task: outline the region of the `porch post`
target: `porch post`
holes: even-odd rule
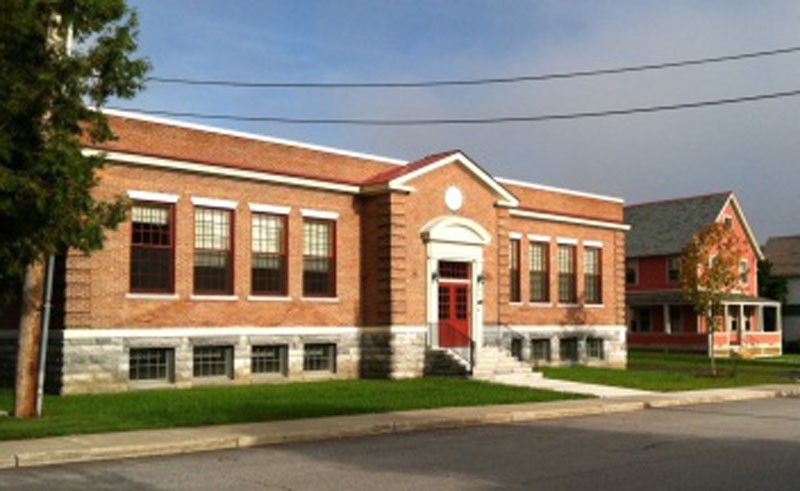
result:
[[[758,329],[759,332],[763,332],[765,331],[764,320],[764,305],[760,303],[757,307]]]
[[[744,310],[744,304],[739,304],[738,316],[739,334],[739,340],[738,344],[743,347],[745,343],[745,333]]]
[[[670,317],[669,306],[668,304],[663,304],[662,309],[663,307],[664,330],[665,334],[671,334],[672,330],[671,328],[672,320]]]
[[[728,349],[730,349],[730,333],[731,335],[730,323],[728,318],[728,314],[729,304],[723,304],[723,325],[726,335],[726,344]]]

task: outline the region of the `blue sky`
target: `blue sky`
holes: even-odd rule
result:
[[[130,0],[140,14],[140,53],[150,59],[156,76],[282,82],[407,81],[508,76],[591,69],[704,57],[800,45],[800,1],[643,1],[401,0],[274,1],[258,0]],[[494,175],[622,197],[630,203],[732,189],[736,192],[758,238],[800,233],[797,209],[800,202],[800,97],[734,106],[589,120],[483,126],[386,127],[302,126],[256,123],[193,121],[211,125],[410,160],[441,150],[460,148]],[[132,108],[264,116],[390,119],[511,116],[590,111],[741,96],[800,88],[800,53],[753,60],[656,72],[475,88],[332,90],[256,90],[173,86],[153,83],[133,100],[117,103]]]

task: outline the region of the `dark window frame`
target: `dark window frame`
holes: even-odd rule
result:
[[[174,364],[175,356],[175,348],[139,347],[131,347],[128,352],[129,360],[129,381],[137,383],[155,382],[174,383],[175,366]]]
[[[546,242],[531,242],[529,245],[529,302],[550,302],[550,286],[549,282],[550,270],[550,259],[549,254],[550,248],[550,244]],[[535,257],[533,249],[542,249],[542,269],[535,269],[533,262]],[[541,290],[542,296],[534,295]]]
[[[509,277],[510,281],[509,302],[514,303],[519,303],[522,301],[521,296],[521,238],[510,238],[509,243]]]
[[[310,298],[335,298],[337,294],[337,221],[334,219],[326,219],[303,217],[303,238],[304,242],[303,249],[303,297]],[[306,232],[306,224],[324,224],[330,227],[329,235],[328,255],[318,255],[306,254],[308,238]],[[320,283],[320,277],[312,276],[315,274],[319,275],[319,271],[314,271],[308,268],[310,261],[319,262],[327,262],[328,268],[328,278],[323,281],[327,284],[327,288],[319,288]]]
[[[131,216],[131,240],[129,262],[129,289],[130,293],[171,294],[175,293],[175,220],[176,216],[175,204],[170,203],[147,201],[135,201],[132,207]],[[159,232],[152,230],[144,230],[134,221],[133,212],[137,208],[166,209],[168,221],[166,234],[159,234],[162,241],[165,237],[169,244],[155,244],[142,241],[145,235],[152,237]],[[140,274],[144,269],[140,263],[141,257],[147,251],[167,251],[169,271],[165,278],[165,284],[160,286],[142,286],[146,278],[153,278],[152,274]]]
[[[603,338],[595,337],[588,337],[586,340],[586,355],[588,359],[597,360],[605,360],[605,343]]]
[[[235,233],[235,209],[219,208],[204,206],[194,206],[194,234],[193,293],[197,295],[234,295],[235,286]],[[198,247],[197,243],[198,217],[200,211],[228,215],[228,240],[227,249],[223,249],[204,247]],[[222,268],[210,266],[198,266],[198,258],[204,256],[208,258],[214,257],[221,258],[225,264]],[[213,269],[223,269],[222,273],[214,272]],[[220,286],[208,286],[212,283],[222,284]],[[213,237],[213,229],[208,236]]]
[[[288,294],[288,232],[288,215],[260,212],[253,212],[251,216],[251,294],[257,296],[284,296]],[[266,217],[279,220],[281,237],[280,242],[281,251],[278,253],[256,251],[254,230],[256,225],[256,218]],[[269,268],[257,268],[256,265],[261,260],[268,260],[276,257],[279,264],[279,287],[274,289],[263,288],[259,285],[269,282],[259,270],[266,270]]]
[[[558,279],[559,277],[558,299],[559,303],[572,304],[577,303],[577,266],[576,262],[577,246],[573,244],[567,244],[563,243],[558,245]],[[568,251],[570,256],[562,256],[562,251]],[[569,261],[565,264],[562,260],[563,257],[568,257]],[[564,265],[569,265],[569,272],[563,269]]]
[[[288,376],[288,345],[284,344],[265,344],[263,345],[253,345],[251,348],[251,373],[260,375],[265,374],[275,374],[284,376]],[[274,350],[277,357],[268,352]]]
[[[234,379],[234,350],[232,345],[205,345],[203,346],[193,346],[193,378],[221,378]],[[215,357],[220,354],[222,355],[221,360],[215,360],[211,359],[205,360],[199,358],[212,356]],[[212,350],[219,350],[220,353],[214,354]]]
[[[336,343],[305,343],[303,349],[303,370],[306,372],[322,372],[337,373],[337,353],[338,351]],[[310,352],[316,349],[320,349],[324,352],[318,356]]]
[[[602,256],[602,247],[586,246],[584,249],[584,303],[591,305],[601,305],[603,301],[602,276],[603,269]],[[594,264],[596,271],[588,272],[588,254],[592,254],[596,255],[594,259]]]

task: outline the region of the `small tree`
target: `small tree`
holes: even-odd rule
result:
[[[114,97],[131,98],[141,87],[149,63],[131,56],[136,48],[136,17],[123,0],[2,0],[0,24],[0,305],[20,301],[20,285],[23,286],[15,409],[16,417],[32,417],[35,397],[36,354],[39,341],[38,313],[41,296],[44,257],[73,248],[86,252],[101,248],[106,228],[115,226],[125,217],[125,203],[121,200],[106,202],[96,200],[91,192],[97,183],[96,171],[103,166],[102,158],[83,156],[81,138],[99,142],[113,137],[99,107]],[[75,50],[69,54],[69,42],[74,40]]]
[[[716,375],[715,352],[715,333],[720,327],[719,322],[722,317],[724,296],[740,285],[740,261],[744,252],[741,242],[729,226],[722,223],[713,223],[695,235],[683,250],[681,260],[681,282],[684,297],[693,305],[695,312],[705,320],[709,340],[712,375]]]

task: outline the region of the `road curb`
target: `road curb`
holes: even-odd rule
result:
[[[724,389],[602,399],[576,400],[500,406],[467,407],[332,417],[315,419],[163,430],[147,430],[138,432],[88,435],[24,441],[0,442],[0,469],[155,456],[357,437],[471,427],[493,424],[510,424],[541,420],[558,419],[713,403],[788,397],[800,397],[800,387],[785,386],[762,386],[738,389]],[[125,439],[127,443],[116,443],[116,439]]]

